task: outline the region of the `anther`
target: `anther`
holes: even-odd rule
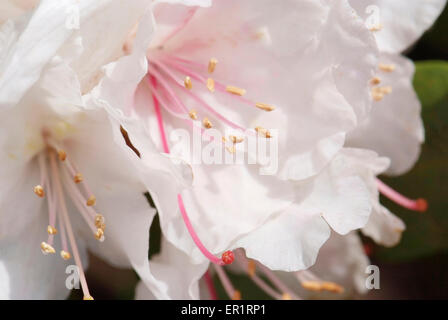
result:
[[[259,126],[255,128],[255,131],[259,134],[265,137],[266,138],[270,138],[272,137],[269,131],[266,129],[262,127]]]
[[[188,76],[186,76],[184,80],[184,84],[185,88],[190,89],[188,90],[192,89],[192,82],[190,77]]]
[[[323,290],[335,293],[342,293],[344,292],[344,288],[341,286],[335,283],[331,282],[323,282],[321,285],[322,290]]]
[[[397,67],[393,64],[388,64],[380,63],[379,65],[379,69],[385,72],[393,72],[396,68]]]
[[[221,258],[222,258],[223,263],[226,265],[232,264],[234,260],[234,255],[232,251],[227,251],[223,253]]]
[[[208,71],[209,73],[213,73],[215,69],[218,62],[219,61],[215,58],[211,58],[209,61],[208,67]]]
[[[100,241],[100,242],[104,241],[104,233],[103,229],[99,228],[98,228],[95,234],[94,233],[95,239],[96,239]]]
[[[287,293],[283,293],[282,296],[282,300],[292,300],[292,299],[291,295]]]
[[[81,173],[77,173],[76,175],[75,173],[74,179],[73,177],[75,183],[79,183],[83,181],[83,177]]]
[[[58,232],[56,228],[52,226],[48,225],[47,229],[47,233],[50,235],[56,235]]]
[[[255,275],[256,271],[256,265],[254,261],[253,260],[249,260],[248,263],[248,269],[247,271],[250,277],[253,277]]]
[[[274,110],[276,108],[273,106],[268,104],[262,103],[256,103],[256,107],[262,110],[267,111],[269,112]]]
[[[60,160],[61,161],[65,161],[67,156],[66,152],[63,150],[58,150],[58,156]]]
[[[92,296],[88,295],[89,296],[85,296],[84,295],[83,300],[94,300],[94,298]]]
[[[382,30],[383,26],[382,24],[377,24],[373,26],[372,26],[369,30],[373,32],[379,31]]]
[[[44,255],[51,253],[49,254],[53,254],[55,253],[55,249],[52,246],[45,242],[42,242],[40,246],[43,254],[46,254]]]
[[[94,223],[97,228],[101,228],[104,223],[104,218],[101,214],[97,214],[94,219]]]
[[[88,206],[94,206],[96,203],[96,197],[93,195],[92,195],[87,199],[86,204]]]
[[[241,96],[245,95],[246,91],[245,89],[240,88],[233,86],[226,86],[226,91],[232,94],[236,95]]]
[[[244,138],[235,136],[233,135],[229,136],[229,137],[232,142],[233,143],[235,144],[240,143],[244,141]]]
[[[34,192],[37,196],[41,197],[41,198],[45,196],[45,192],[42,186],[40,185],[38,185],[34,187]]]
[[[204,118],[203,120],[203,124],[205,128],[209,129],[212,128],[212,124],[210,120],[208,118]]]
[[[61,258],[65,260],[69,260],[71,258],[71,254],[69,252],[62,250],[61,249],[60,254]]]
[[[193,109],[189,111],[189,117],[193,120],[197,120],[198,116],[197,118],[197,114],[196,110]]]
[[[321,291],[322,289],[322,287],[320,283],[316,281],[302,281],[301,283],[304,288],[311,291]]]
[[[208,78],[206,83],[206,87],[207,87],[209,91],[213,93],[215,90],[215,83],[213,79],[212,78]]]
[[[236,153],[236,149],[235,146],[227,146],[226,149],[230,154],[232,154]]]
[[[371,80],[371,84],[373,85],[377,85],[381,83],[381,79],[378,77],[373,77]]]
[[[232,296],[232,300],[241,300],[241,292],[239,290],[235,290]]]

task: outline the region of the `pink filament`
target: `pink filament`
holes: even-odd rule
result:
[[[406,197],[394,190],[379,179],[376,179],[377,185],[380,192],[385,196],[399,205],[410,210],[424,212],[427,210],[427,203],[425,199],[421,199],[413,200]]]
[[[210,296],[211,300],[217,300],[217,293],[213,283],[213,280],[211,276],[209,271],[206,271],[205,275],[204,273],[204,280],[207,286]]]
[[[182,215],[182,217],[189,233],[198,248],[203,254],[207,258],[212,262],[219,265],[223,265],[225,264],[221,259],[216,257],[209,251],[205,247],[197,235],[190,221],[184,206],[183,200],[181,194],[178,194],[178,205]],[[156,95],[152,95],[153,99],[154,107],[157,119],[159,130],[161,137],[164,152],[170,153],[165,131],[160,107],[159,102],[155,96]],[[150,76],[150,80],[154,88],[157,88],[157,81],[154,76]]]
[[[222,267],[218,265],[215,265],[215,269],[220,280],[223,286],[226,293],[231,299],[233,298],[236,291],[227,275]]]

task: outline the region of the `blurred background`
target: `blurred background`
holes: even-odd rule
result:
[[[410,212],[383,198],[382,203],[406,222],[407,229],[404,233],[400,244],[392,248],[385,248],[375,245],[369,238],[363,238],[372,263],[378,265],[381,271],[381,290],[371,290],[367,295],[352,297],[358,299],[448,299],[448,116],[448,12],[446,8],[433,28],[424,35],[415,46],[405,54],[416,63],[416,74],[414,80],[414,85],[423,107],[422,114],[426,131],[426,142],[423,146],[420,160],[411,171],[400,177],[380,177],[383,181],[411,198],[427,198],[429,205],[428,211],[424,213]],[[97,258],[91,256],[87,277],[91,291],[95,293],[95,299],[133,299],[135,286],[138,280],[137,275],[131,271],[112,268]],[[232,276],[234,283],[238,283],[238,287],[244,294],[244,299],[268,299],[246,276]],[[157,218],[151,229],[152,241],[150,245],[150,256],[158,251],[160,232]],[[221,299],[227,299],[218,281],[214,281]],[[71,298],[82,299],[81,289],[72,292]]]

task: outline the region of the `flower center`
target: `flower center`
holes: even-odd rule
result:
[[[90,294],[76,241],[66,203],[66,195],[71,200],[97,240],[104,241],[104,234],[106,226],[104,217],[96,212],[93,207],[97,201],[89,186],[73,161],[68,157],[66,151],[47,135],[43,136],[46,143],[46,148],[37,155],[41,178],[40,184],[34,187],[34,192],[38,197],[47,198],[49,222],[47,229],[48,237],[47,241],[41,243],[41,249],[44,254],[53,254],[56,252],[54,248],[54,237],[60,233],[61,250],[60,253],[61,258],[65,260],[71,259],[70,246],[79,273],[84,299],[89,300],[93,299]]]

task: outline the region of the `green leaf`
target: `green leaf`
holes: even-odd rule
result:
[[[389,185],[407,196],[415,198],[422,197],[428,199],[429,207],[426,213],[410,212],[383,198],[382,203],[405,221],[407,228],[399,245],[394,248],[377,248],[376,257],[391,261],[408,261],[448,250],[448,131],[448,62],[440,61],[426,61],[416,63],[416,72],[414,80],[414,86],[423,106],[422,114],[425,125],[426,142],[423,146],[420,159],[414,168],[408,173],[400,177],[388,178],[381,178]]]

